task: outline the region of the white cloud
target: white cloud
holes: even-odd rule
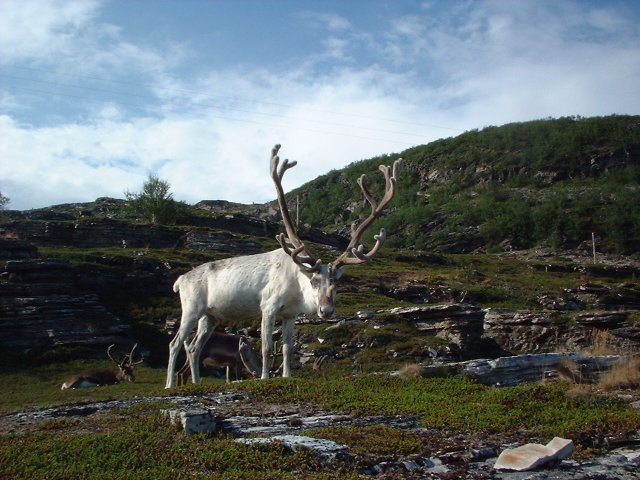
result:
[[[27,0],[0,2],[0,57],[5,61],[11,61],[28,60],[36,58],[51,58],[53,54],[65,53],[75,49],[75,45],[79,36],[83,35],[83,29],[95,18],[101,2],[92,0],[80,1],[54,0],[49,1]]]
[[[169,39],[163,47],[138,44],[116,26],[100,20],[100,2],[4,2],[0,2],[0,58],[6,63],[28,61],[64,65],[70,77],[92,88],[80,95],[83,113],[42,126],[18,121],[24,102],[11,91],[0,90],[2,106],[11,114],[0,117],[0,155],[9,161],[0,163],[0,191],[11,199],[10,208],[25,208],[111,196],[122,197],[125,189],[136,191],[151,172],[170,182],[175,198],[193,203],[204,198],[257,203],[275,198],[267,167],[272,144],[282,143],[281,156],[300,161],[287,175],[284,188],[290,189],[321,174],[360,159],[400,150],[473,128],[549,116],[636,113],[640,110],[640,45],[633,20],[610,8],[567,2],[481,2],[436,4],[390,19],[382,31],[366,31],[342,15],[305,13],[302,20],[323,34],[307,55],[290,59],[287,69],[253,67],[242,63],[221,70],[199,65],[197,79],[180,70],[194,53]],[[129,91],[124,83],[105,83],[112,78],[123,80],[130,74],[138,96],[99,96],[100,90]]]

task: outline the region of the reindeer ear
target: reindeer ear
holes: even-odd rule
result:
[[[334,277],[335,280],[339,280],[343,274],[345,270],[345,266],[343,265],[339,267],[338,267],[335,272]]]

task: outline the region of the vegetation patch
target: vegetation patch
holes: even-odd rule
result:
[[[309,434],[318,438],[325,438],[348,446],[350,451],[355,454],[361,454],[365,453],[391,455],[407,455],[419,453],[424,449],[424,442],[421,436],[402,428],[380,425],[357,427],[350,426],[342,427],[332,427],[310,431]]]
[[[201,478],[241,479],[260,478],[332,478],[329,471],[323,469],[315,455],[308,451],[288,452],[277,444],[257,447],[241,444],[222,436],[211,438],[201,435],[185,435],[174,428],[159,414],[144,416],[130,416],[119,427],[108,431],[91,434],[67,435],[50,431],[41,434],[23,435],[5,435],[0,438],[0,478],[58,479],[69,478],[104,479],[156,479]],[[348,473],[338,478],[350,478]]]
[[[588,433],[608,431],[621,433],[640,428],[640,412],[611,397],[593,394],[587,400],[568,397],[569,383],[531,384],[501,388],[482,385],[461,376],[446,378],[417,378],[403,379],[387,375],[364,375],[354,378],[317,381],[304,379],[274,380],[267,382],[254,381],[242,383],[239,387],[268,402],[285,402],[316,401],[325,409],[351,413],[357,416],[414,414],[419,416],[424,427],[448,429],[469,433],[483,432],[507,435],[525,431],[535,437],[561,436],[583,441]]]

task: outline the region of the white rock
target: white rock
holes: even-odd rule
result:
[[[553,461],[565,459],[570,456],[574,449],[573,441],[556,437],[546,445],[531,443],[512,449],[508,449],[503,451],[498,458],[494,466],[495,470],[506,470],[525,471],[532,470],[538,467]]]
[[[216,431],[217,425],[214,415],[208,410],[162,410],[169,418],[173,425],[182,427],[185,433],[190,434],[201,433],[210,434]]]
[[[572,440],[558,437],[554,437],[546,446],[554,450],[554,460],[563,460],[569,457],[574,451],[575,447]]]

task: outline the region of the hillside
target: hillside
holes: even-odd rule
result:
[[[523,351],[552,351],[558,344],[586,346],[592,328],[611,328],[622,342],[640,342],[638,318],[639,299],[638,260],[622,254],[638,254],[639,237],[640,117],[547,120],[487,128],[405,151],[399,190],[389,212],[370,230],[385,226],[390,238],[373,263],[347,269],[338,299],[339,327],[325,335],[326,324],[304,326],[297,340],[307,354],[330,353],[346,368],[366,364],[373,368],[389,364],[390,351],[398,365],[410,358],[419,362],[434,354],[464,357]],[[92,203],[59,205],[31,211],[4,211],[0,217],[0,279],[0,346],[18,352],[33,352],[103,356],[106,344],[127,342],[132,337],[143,343],[156,364],[165,363],[169,332],[180,315],[179,302],[171,287],[177,276],[202,263],[220,258],[276,249],[277,211],[269,205],[249,206],[207,200],[185,208],[175,225],[145,225],[128,213],[123,200],[101,198]],[[355,178],[366,172],[376,197],[382,187],[376,165],[392,163],[394,157],[380,157],[352,164],[344,170],[331,172],[289,194],[290,198],[301,195],[303,227],[299,235],[320,258],[329,259],[345,247],[349,223],[363,212],[363,202]],[[593,264],[590,245],[576,249],[593,231],[598,237],[598,264]],[[435,303],[434,309],[389,314],[391,308]],[[370,312],[374,320],[359,320],[360,311]],[[481,309],[512,308],[504,314]],[[482,331],[493,333],[480,342]]]
[[[392,246],[460,253],[478,250],[498,251],[525,248],[543,244],[556,248],[573,248],[596,234],[599,250],[633,255],[640,251],[640,152],[640,116],[610,116],[594,118],[566,118],[532,121],[470,131],[458,136],[415,147],[395,155],[378,157],[354,163],[342,170],[330,172],[290,193],[291,197],[300,196],[301,220],[315,227],[346,232],[346,225],[365,212],[360,192],[355,183],[357,177],[365,172],[372,184],[379,181],[374,172],[379,163],[388,164],[398,156],[404,159],[398,196],[394,201],[394,209],[381,221],[389,232],[394,232],[389,241]]]

